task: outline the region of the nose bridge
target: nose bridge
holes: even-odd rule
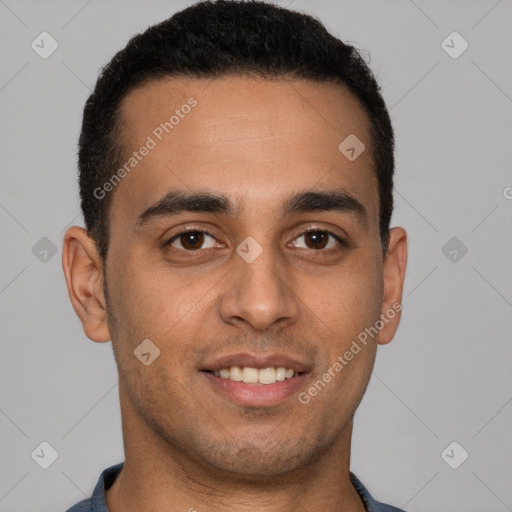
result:
[[[232,270],[229,275],[229,282],[221,304],[221,315],[224,321],[231,322],[236,318],[244,320],[258,330],[264,330],[270,328],[276,321],[294,323],[297,319],[299,308],[292,287],[283,257],[279,250],[272,247],[271,242],[267,239],[262,245],[254,237],[248,237],[237,246]]]

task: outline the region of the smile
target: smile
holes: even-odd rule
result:
[[[198,368],[200,372],[206,379],[206,383],[215,394],[235,404],[252,407],[268,407],[277,405],[288,400],[299,392],[311,379],[312,363],[306,359],[285,354],[273,353],[255,353],[239,352],[216,357],[206,361]]]
[[[211,372],[217,377],[237,382],[242,382],[247,384],[268,385],[294,378],[299,376],[300,373],[291,368],[287,368],[282,366],[276,367],[270,367],[259,369],[251,367],[241,367],[236,365],[229,368],[224,368]]]

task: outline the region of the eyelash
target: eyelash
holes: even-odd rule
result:
[[[338,235],[330,231],[325,229],[311,228],[301,233],[296,239],[301,237],[309,233],[314,232],[324,233],[330,236],[336,240],[342,247],[346,248],[348,245],[345,240]],[[171,246],[172,243],[182,235],[190,232],[195,233],[200,233],[205,234],[215,240],[215,237],[205,230],[192,227],[188,229],[182,231],[176,234],[166,242],[164,243],[164,247]],[[175,248],[173,247],[175,250],[188,253],[193,255],[199,252],[204,251],[204,249],[191,250]],[[309,249],[310,251],[319,253],[324,252],[329,252],[335,249],[331,248],[329,249]]]

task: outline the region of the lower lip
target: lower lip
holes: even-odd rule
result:
[[[295,377],[282,381],[278,381],[272,384],[250,384],[231,380],[218,377],[211,373],[202,370],[201,372],[216,391],[234,402],[244,406],[259,407],[266,407],[276,405],[288,399],[292,396],[298,393],[299,389],[304,385],[309,374],[307,372]]]

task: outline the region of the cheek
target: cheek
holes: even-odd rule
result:
[[[322,319],[318,324],[324,334],[321,342],[325,351],[326,364],[324,364],[316,378],[327,383],[328,391],[322,394],[321,402],[327,410],[336,410],[339,415],[349,415],[351,411],[355,410],[363,395],[371,375],[377,348],[376,338],[368,337],[365,330],[374,325],[379,318],[380,310],[380,295],[381,287],[374,271],[370,267],[366,273],[354,270],[336,280],[330,280],[329,293],[318,294],[312,307],[316,317]]]
[[[116,282],[112,296],[112,301],[115,305],[115,313],[123,323],[129,333],[128,338],[133,339],[143,339],[148,338],[163,343],[176,337],[178,332],[180,338],[184,340],[185,330],[202,325],[205,314],[205,308],[209,307],[215,292],[213,285],[216,281],[206,278],[189,277],[181,280],[172,269],[154,265],[150,268],[134,265],[126,265],[124,269],[119,269],[117,275],[113,278]]]
[[[366,327],[373,324],[379,318],[382,289],[381,281],[378,276],[378,270],[375,265],[369,263],[363,266],[348,265],[340,267],[339,271],[320,281],[310,282],[300,295],[306,297],[304,301],[315,317],[331,330],[331,335],[339,335],[340,341],[357,335]]]
[[[152,268],[146,269],[139,266],[135,272],[127,265],[112,274],[112,289],[110,293],[115,327],[112,331],[113,345],[120,374],[124,376],[125,385],[129,394],[135,402],[140,402],[144,396],[165,397],[169,395],[169,388],[174,388],[174,394],[179,394],[182,390],[172,377],[185,370],[184,361],[188,361],[190,348],[198,336],[194,329],[201,328],[207,305],[209,288],[202,279],[188,284],[177,282],[170,270]],[[136,348],[147,338],[159,351],[158,358],[147,367],[133,355]],[[144,406],[149,410],[152,400]]]

